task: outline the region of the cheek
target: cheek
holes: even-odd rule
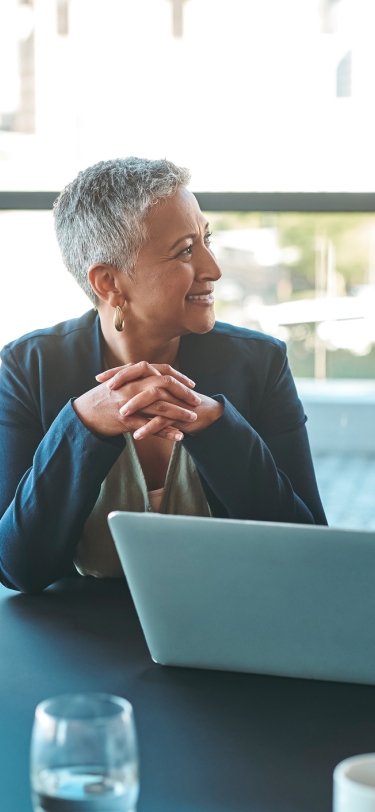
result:
[[[134,305],[141,311],[157,312],[158,316],[168,317],[179,311],[183,310],[185,297],[191,288],[194,276],[190,263],[179,262],[170,267],[147,272],[146,267],[138,277],[138,283],[134,291]]]
[[[169,272],[159,279],[157,284],[153,286],[153,295],[158,302],[163,306],[174,303],[177,306],[181,306],[191,286],[191,274],[188,268],[178,267],[173,270],[173,272]]]

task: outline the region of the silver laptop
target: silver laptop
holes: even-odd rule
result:
[[[313,526],[202,518],[126,512],[114,512],[109,515],[109,524],[152,658],[155,662],[165,665],[228,670],[297,677],[375,684],[375,533]]]

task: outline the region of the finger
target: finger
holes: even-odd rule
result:
[[[195,382],[168,364],[150,364],[146,362],[141,362],[138,364],[129,364],[119,367],[114,368],[105,371],[96,376],[96,380],[102,383],[111,381],[109,388],[118,388],[125,383],[138,377],[146,377],[153,374],[160,375],[166,375],[171,376],[185,385],[190,388],[195,388]],[[135,368],[134,373],[129,371],[131,367]],[[139,369],[139,373],[136,371]]]
[[[164,429],[168,427],[168,421],[164,418],[157,416],[148,421],[146,424],[136,430],[132,436],[136,439],[143,439],[151,435],[155,434]],[[170,433],[174,435],[174,439],[182,439],[183,435],[178,430],[174,430],[169,427]]]
[[[95,376],[95,379],[102,383],[110,379],[111,378],[118,372],[126,367],[132,366],[132,364],[128,364],[106,370],[102,372]]]
[[[122,421],[124,425],[123,429],[124,433],[130,431],[135,431],[140,428],[141,428],[149,423],[150,419],[148,416],[138,414],[133,416],[130,420],[126,418],[123,418]],[[169,420],[168,427],[171,422]],[[120,418],[121,421],[121,415]]]
[[[182,406],[165,401],[158,401],[148,406],[136,411],[141,413],[141,415],[151,416],[153,417],[160,414],[172,420],[185,423],[188,422],[194,422],[197,420],[197,416],[196,412],[188,410]]]
[[[175,440],[176,441],[180,441],[184,438],[184,434],[179,430],[173,427],[172,427],[161,430],[154,435],[155,436],[165,439]]]
[[[177,416],[181,421],[182,417],[179,416],[179,411],[184,413],[184,419],[196,420],[196,416],[195,412],[186,409],[185,404],[177,399],[171,397],[169,393],[157,387],[151,387],[150,389],[146,389],[136,395],[121,407],[119,411],[122,416],[133,414],[140,411],[144,411],[148,408],[152,409],[149,413],[154,415],[159,412],[165,412],[171,406],[178,410],[173,412],[172,417]],[[171,413],[167,412],[168,416]]]
[[[158,421],[153,424],[154,428],[158,426],[165,426],[158,431],[154,431],[154,435],[166,439],[170,439],[178,441],[182,440],[184,436],[183,432],[175,426],[173,425],[171,420],[163,417]],[[138,429],[150,424],[150,419],[148,416],[134,415],[130,420],[126,418],[127,431],[131,430],[134,432]]]
[[[164,439],[168,439],[176,441],[181,441],[184,437],[183,432],[172,425],[170,420],[162,418],[158,423],[153,424],[152,431],[153,435]],[[134,437],[135,432],[145,426],[149,426],[151,422],[149,418],[134,416],[130,421],[126,419],[126,424],[124,427],[124,433],[128,431],[132,431]],[[140,437],[135,439],[142,439],[142,434]],[[164,428],[160,428],[160,426],[164,426]],[[159,425],[160,430],[157,429]]]
[[[175,398],[185,401],[192,405],[196,406],[201,403],[201,398],[189,388],[172,376],[170,375],[163,375],[160,381],[158,381],[158,386],[168,390]]]
[[[159,431],[155,431],[153,435],[164,439],[168,439],[177,441],[181,441],[184,437],[183,432],[175,426],[171,425],[171,421],[166,421],[167,424],[165,428],[161,429]],[[142,435],[141,437],[137,439],[142,439]]]
[[[117,389],[129,382],[141,378],[152,376],[161,376],[161,373],[157,369],[150,364],[144,361],[123,367],[112,377],[108,380],[106,385],[110,389]]]
[[[168,364],[152,364],[162,375],[169,375],[175,378],[190,388],[194,388],[196,383],[178,370],[174,369],[173,367]]]
[[[165,382],[165,386],[171,391],[167,391],[159,385],[150,386],[130,399],[121,407],[120,412],[122,415],[129,414],[142,410],[153,403],[160,401],[167,401],[177,403],[177,405],[183,405],[186,400],[190,406],[198,406],[202,401],[196,394],[176,380],[170,384],[174,379],[169,376],[164,376],[159,380]]]

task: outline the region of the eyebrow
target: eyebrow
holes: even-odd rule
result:
[[[187,239],[193,239],[196,237],[196,233],[192,233],[183,236],[177,239],[175,242],[170,248],[171,251],[181,242]],[[209,228],[209,224],[207,221],[205,224],[205,231]]]

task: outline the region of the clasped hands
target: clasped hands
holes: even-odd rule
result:
[[[194,382],[167,364],[151,364],[143,361],[136,364],[130,364],[105,371],[95,377],[101,385],[96,387],[73,401],[73,406],[81,420],[89,430],[98,435],[113,436],[130,431],[137,440],[152,435],[168,439],[181,440],[185,433],[195,434],[208,426],[222,415],[223,405],[204,395],[193,392]]]

